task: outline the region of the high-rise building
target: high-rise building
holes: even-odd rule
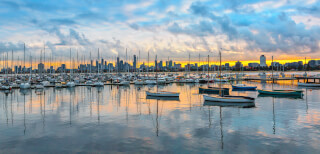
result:
[[[238,60],[235,64],[235,66],[236,70],[240,70],[241,66],[242,68],[242,63],[239,61]]]
[[[266,57],[263,55],[261,55],[260,58],[260,66],[262,67],[266,67],[267,66],[266,63]]]
[[[135,54],[133,57],[133,70],[136,71],[137,65],[137,59]]]
[[[38,66],[38,71],[39,73],[43,73],[44,69],[44,64],[43,63],[39,63]]]

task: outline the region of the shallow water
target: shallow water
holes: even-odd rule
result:
[[[27,90],[28,91],[15,90],[10,94],[0,93],[0,153],[38,153],[49,152],[53,153],[72,152],[123,152],[138,153],[142,152],[167,153],[206,153],[219,152],[228,153],[232,152],[241,153],[271,153],[275,152],[292,153],[299,153],[303,152],[316,153],[320,151],[320,101],[320,89],[304,89],[304,98],[286,98],[260,97],[256,91],[230,91],[234,95],[242,95],[256,97],[255,108],[224,107],[204,105],[203,96],[198,94],[198,87],[207,85],[191,84],[175,84],[160,86],[159,90],[175,91],[180,92],[180,100],[164,100],[146,99],[145,90],[156,90],[156,87],[142,86],[119,87],[107,85],[102,88],[77,87],[72,89],[60,89],[48,88],[43,91]],[[274,84],[274,88],[287,89],[296,89],[295,83],[289,82],[284,82],[280,84]],[[247,85],[255,85],[259,88],[271,89],[271,83],[246,82]],[[231,87],[230,84],[223,84],[223,87]]]

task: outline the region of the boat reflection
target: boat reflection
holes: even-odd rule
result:
[[[151,96],[147,96],[146,99],[153,99],[157,100],[172,101],[179,101],[179,97],[159,97]]]
[[[205,101],[203,105],[206,106],[213,106],[228,107],[233,107],[246,108],[250,108],[255,107],[255,103],[235,103],[223,102],[219,102]]]
[[[232,89],[232,91],[256,91],[258,90],[252,89]]]
[[[258,97],[267,97],[278,98],[282,98],[297,99],[303,99],[303,96],[293,95],[272,95],[262,94],[258,94]]]

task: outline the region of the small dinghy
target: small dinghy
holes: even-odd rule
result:
[[[241,96],[231,96],[227,95],[223,96],[215,96],[203,95],[205,101],[221,102],[232,103],[254,103],[255,99],[251,97]]]
[[[209,101],[205,101],[203,105],[206,106],[214,106],[227,107],[231,107],[246,108],[250,108],[255,107],[255,103],[239,103],[223,102],[217,102]]]
[[[164,91],[156,92],[152,92],[146,91],[146,95],[148,96],[159,97],[179,97],[179,93],[175,92],[168,92]]]
[[[320,87],[320,83],[307,83],[309,82],[304,83],[298,82],[298,86],[311,87]]]
[[[236,85],[232,85],[233,90],[234,89],[241,90],[256,90],[257,87],[255,86],[247,86],[244,84],[238,84]]]
[[[220,88],[214,87],[210,87],[208,88],[199,88],[199,93],[214,94],[219,94]],[[221,88],[222,93],[225,95],[229,95],[229,88]]]
[[[291,95],[302,96],[303,94],[303,90],[258,90],[259,94],[272,95],[287,95],[287,96]]]
[[[152,99],[166,101],[179,101],[179,97],[161,97],[147,96],[146,99]]]

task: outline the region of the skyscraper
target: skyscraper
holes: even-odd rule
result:
[[[136,71],[137,65],[137,60],[136,62],[137,58],[136,60],[136,55],[134,55],[133,58],[133,71]]]
[[[262,67],[266,67],[267,66],[266,63],[266,57],[263,55],[261,55],[260,58],[260,66]]]

